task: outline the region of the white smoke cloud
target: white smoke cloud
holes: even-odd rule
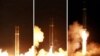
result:
[[[38,26],[34,26],[34,46],[37,47],[38,47],[40,42],[43,42],[44,36],[44,34]]]
[[[0,56],[9,56],[9,55],[7,51],[2,51],[2,49],[0,49]]]

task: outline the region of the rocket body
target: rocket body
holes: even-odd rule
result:
[[[19,56],[19,26],[16,26],[15,29],[15,56]]]

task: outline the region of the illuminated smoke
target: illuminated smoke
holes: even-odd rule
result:
[[[77,55],[77,56],[81,54],[82,55],[82,54],[85,55],[86,54],[86,43],[87,43],[87,38],[89,36],[89,33],[86,31],[86,29],[83,28],[83,26],[79,24],[78,22],[74,22],[72,25],[69,26],[68,39],[69,41],[68,42],[69,42],[69,49],[68,49],[68,54],[69,54],[69,56],[76,56]],[[81,52],[80,49],[81,49],[81,47],[82,47],[82,53]],[[79,53],[77,54],[77,53]],[[82,45],[82,46],[81,46]]]
[[[49,50],[50,51],[45,51],[44,49],[40,49],[40,51],[38,51],[36,56],[66,56],[65,52],[66,53],[63,49],[61,49],[60,47],[58,52],[54,51],[53,53],[53,46],[51,46]],[[39,46],[39,42],[42,42],[44,38],[43,33],[39,27],[35,26],[34,31],[34,41],[35,43],[34,44],[37,48]]]
[[[92,55],[96,56],[100,56],[100,44],[92,42],[89,44],[88,43],[87,50],[88,48],[87,54],[90,56],[94,56]]]
[[[65,51],[61,48],[58,49],[60,50],[53,52],[52,51],[52,45],[49,50],[49,52],[48,52],[43,49],[40,50],[37,56],[67,56],[67,52]]]
[[[34,44],[31,48],[30,47],[28,51],[23,54],[20,54],[20,56],[83,56],[83,54],[88,54],[85,56],[94,56],[92,55],[96,56],[100,56],[100,44],[95,43],[91,42],[90,44],[86,45],[87,41],[87,36],[88,38],[89,34],[86,29],[84,29],[82,25],[81,26],[78,22],[74,22],[73,24],[69,26],[68,34],[69,46],[68,44],[69,48],[69,49],[70,50],[66,51],[61,48],[58,49],[58,51],[53,50],[55,51],[53,51],[52,45],[49,49],[49,51],[47,51],[44,49],[43,48],[38,51],[35,49],[39,47],[39,43],[42,42],[43,42],[44,36],[43,37],[44,34],[38,26],[35,26],[34,29]],[[0,48],[0,56],[8,56],[8,54],[5,50],[4,53]],[[84,46],[84,48],[81,49],[82,46]],[[83,42],[84,45],[82,45]],[[83,51],[81,50],[83,49]],[[67,53],[68,51],[68,55]]]
[[[34,46],[37,47],[39,46],[39,42],[43,42],[44,36],[43,32],[41,30],[38,26],[35,26],[34,29]]]
[[[92,42],[88,44],[87,47],[87,53],[86,51],[87,55],[85,56],[100,56],[100,44],[93,42]],[[78,52],[74,53],[74,56],[83,56],[81,51],[76,51]]]
[[[38,51],[35,49],[38,48],[39,44],[39,42],[43,42],[44,36],[43,38],[43,34],[44,34],[38,26],[34,27],[34,40],[35,44],[34,42],[35,45],[30,48],[29,51],[25,52],[27,53],[21,54],[19,55],[22,56],[83,56],[82,49],[81,50],[82,45],[82,41],[84,40],[81,40],[85,37],[86,37],[85,40],[86,41],[88,36],[89,36],[88,31],[87,33],[86,29],[84,29],[82,25],[78,24],[78,22],[74,22],[72,26],[71,24],[69,27],[68,34],[69,45],[67,46],[69,46],[69,50],[67,51],[66,51],[61,48],[59,48],[58,51],[52,51],[52,45],[49,50],[50,51],[47,51],[44,49],[43,48]],[[86,44],[88,42],[83,42],[85,43],[85,46],[84,53],[88,54],[85,56],[91,56],[93,55],[98,56],[94,54],[100,54],[100,45],[95,43],[91,43],[87,45]],[[68,55],[67,53],[68,51]]]
[[[83,26],[78,23],[79,22],[74,22],[73,24],[69,26],[68,37],[68,56],[75,56],[73,54],[78,51],[78,50],[81,46],[81,41],[80,30],[83,29]]]
[[[36,56],[37,53],[36,48],[37,47],[39,46],[39,42],[42,42],[44,38],[44,36],[42,35],[44,35],[40,28],[38,26],[34,26],[34,37],[32,38],[34,38],[33,42],[34,40],[34,45],[28,50],[30,51],[28,51],[24,54],[20,54],[20,56]]]
[[[81,26],[78,22],[74,22],[73,24],[69,26],[68,35],[68,41],[69,39],[68,43],[69,43],[68,47],[69,47],[68,51],[63,50],[62,48],[59,48],[58,51],[53,50],[55,51],[53,51],[52,45],[49,49],[49,51],[47,51],[44,49],[43,48],[38,51],[35,49],[39,47],[39,43],[42,42],[43,42],[44,36],[43,37],[44,34],[38,26],[35,26],[34,29],[34,44],[31,48],[30,47],[28,51],[23,54],[20,54],[20,56],[83,56],[83,54],[86,54],[86,56],[100,56],[100,44],[99,44],[92,42],[90,44],[86,45],[87,41],[87,36],[88,38],[89,34],[86,29],[84,29],[82,25]],[[2,51],[2,49],[0,49],[0,56],[8,56],[8,55],[7,51]],[[85,47],[81,49],[82,46]],[[83,49],[83,52],[82,50]],[[67,53],[68,52],[68,55]]]
[[[41,49],[38,53],[38,55],[36,56],[47,56],[47,51],[46,51],[43,49]]]
[[[36,55],[36,51],[33,45],[29,50],[29,51],[24,54],[20,54],[20,56],[35,56]]]
[[[85,34],[83,33],[87,33],[86,29],[84,29],[82,25],[81,25],[76,22],[74,22],[72,26],[71,24],[69,27],[68,34],[69,46],[68,44],[69,48],[68,53],[67,55],[67,51],[66,51],[61,48],[58,49],[58,51],[52,51],[52,45],[49,50],[50,51],[47,51],[44,49],[43,48],[38,51],[35,49],[38,48],[40,42],[43,42],[44,36],[43,38],[43,34],[44,34],[38,26],[35,26],[34,29],[34,46],[33,46],[29,49],[30,50],[23,54],[20,54],[20,56],[82,56],[82,48],[81,50],[82,44],[82,38],[84,37],[81,37]],[[93,54],[94,53],[98,52],[99,54],[100,51],[98,51],[97,46],[95,48],[91,47],[91,45],[87,45],[87,55],[89,56]],[[88,35],[85,35],[85,38],[87,36],[88,37]],[[90,47],[92,48],[90,50],[89,46]],[[85,39],[86,41],[87,39],[88,38]]]
[[[87,30],[83,28],[84,27],[77,22],[74,22],[73,24],[69,26],[68,37],[69,42],[69,46],[68,55],[71,56],[84,56],[82,55],[91,56],[100,56],[100,44],[99,44],[92,42],[89,44],[87,44],[87,39],[89,35],[89,31],[88,33]],[[82,46],[82,50],[81,48]]]
[[[67,53],[67,51],[65,51],[61,48],[59,48],[59,51],[54,53],[55,56],[68,56]]]
[[[2,51],[2,49],[0,49],[0,56],[9,56],[7,51]]]
[[[48,56],[54,56],[53,51],[53,46],[50,46],[50,50],[49,51]]]
[[[66,52],[62,49],[60,48],[58,52],[53,52],[53,46],[51,46],[49,50],[50,51],[45,51],[44,49],[40,49],[39,53],[38,51],[37,54],[36,56],[67,56],[65,54]],[[34,29],[34,41],[36,42],[35,45],[36,47],[39,46],[39,42],[42,42],[44,38],[43,33],[40,28],[36,26]]]
[[[82,29],[80,32],[82,40],[82,55],[85,56],[86,56],[86,55],[87,47],[86,49],[87,45],[87,39],[89,35],[88,31],[87,33],[86,30],[87,29]]]

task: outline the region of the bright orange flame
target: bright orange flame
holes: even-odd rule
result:
[[[87,39],[89,35],[89,33],[84,29],[83,28],[81,32],[82,42],[82,52],[83,56],[85,56],[87,51],[87,47],[86,49],[87,45],[86,47],[87,43]]]

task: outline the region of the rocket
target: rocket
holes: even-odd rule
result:
[[[86,28],[87,20],[87,15],[86,11],[87,11],[86,5],[86,1],[84,0],[83,1],[83,27]]]
[[[49,30],[49,38],[50,46],[54,47],[53,41],[54,35],[54,29],[53,18],[51,18],[51,22],[49,26],[50,27]]]
[[[15,56],[19,56],[19,26],[15,26]]]

